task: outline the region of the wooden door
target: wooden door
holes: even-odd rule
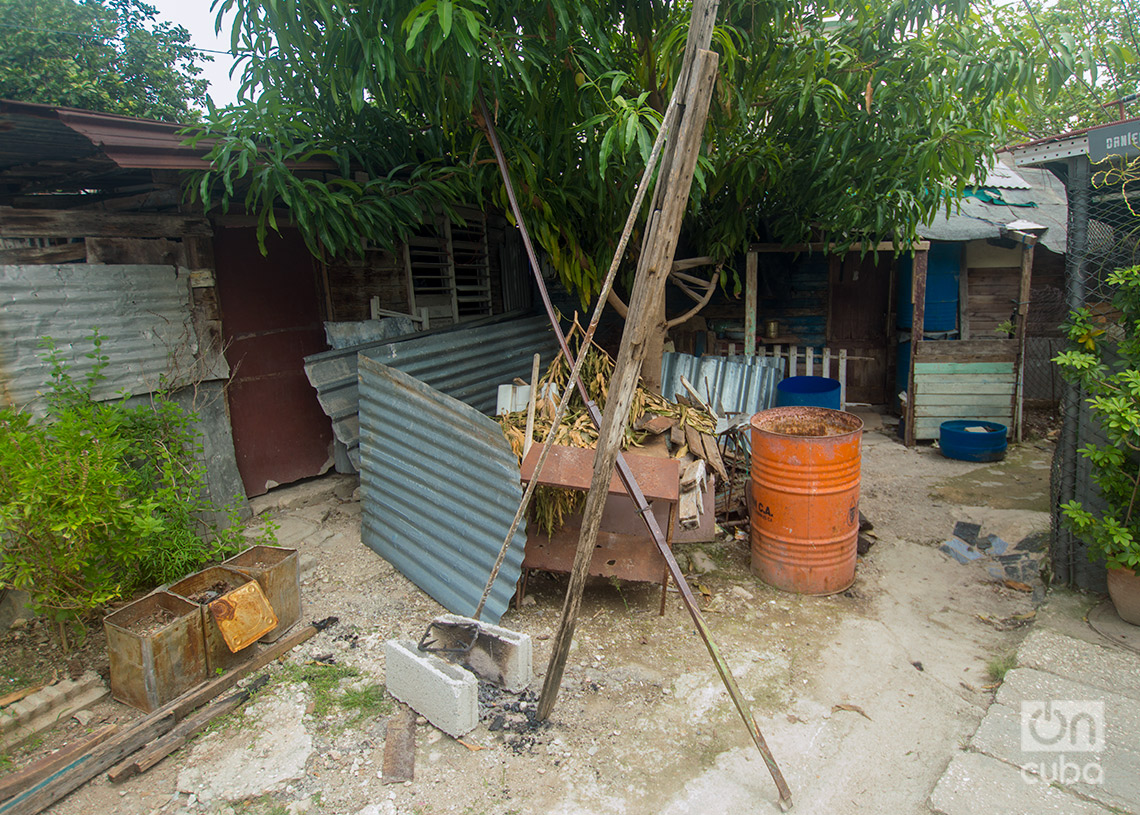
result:
[[[881,252],[860,257],[859,253],[853,252],[844,256],[831,258],[830,271],[827,345],[834,350],[847,349],[848,355],[847,402],[883,405],[889,401],[891,339],[889,321],[893,253]]]

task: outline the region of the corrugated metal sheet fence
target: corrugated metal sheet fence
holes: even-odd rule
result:
[[[497,423],[463,402],[438,391],[410,375],[364,356],[360,357],[360,453],[363,502],[362,540],[450,611],[470,616],[475,610],[522,495],[517,460]],[[484,619],[497,622],[507,607],[521,572],[526,529],[520,525],[485,607]]]
[[[714,356],[696,357],[681,353],[665,353],[662,364],[662,394],[671,401],[676,394],[687,394],[680,381],[683,376],[694,388],[719,414],[732,413],[752,414],[775,406],[776,385],[784,378],[784,360],[780,358],[755,356],[724,357]]]
[[[529,378],[533,353],[541,354],[544,367],[552,360],[558,347],[546,317],[512,317],[469,327],[461,327],[386,340],[376,343],[306,357],[305,369],[325,412],[332,418],[335,435],[347,448],[354,465],[360,470],[358,447],[360,434],[358,414],[357,355],[396,368],[488,415],[495,410],[498,385],[510,383],[515,377]]]
[[[74,365],[70,374],[78,380],[91,369],[92,361],[84,356],[91,351],[92,328],[97,328],[102,338],[102,351],[111,361],[95,391],[97,398],[110,398],[122,391],[138,394],[153,392],[164,377],[168,386],[186,384],[198,378],[212,379],[228,372],[223,360],[204,348],[202,357],[191,317],[189,272],[170,266],[81,264],[0,266],[0,390],[5,404],[23,406],[34,402],[51,375],[38,342],[47,335]]]

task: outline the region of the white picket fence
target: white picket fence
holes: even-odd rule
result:
[[[757,347],[757,355],[777,358],[785,360],[785,373],[788,377],[801,375],[826,377],[839,380],[840,392],[841,405],[846,407],[848,354],[846,349],[834,350],[827,348],[773,345]],[[731,357],[736,355],[736,344],[729,344],[727,354]]]

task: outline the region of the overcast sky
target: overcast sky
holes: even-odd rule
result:
[[[159,18],[185,27],[190,33],[191,42],[195,47],[209,51],[229,51],[229,32],[228,27],[219,35],[214,34],[215,15],[210,11],[211,0],[149,0],[158,10]],[[231,80],[227,75],[234,61],[227,54],[211,53],[214,62],[204,63],[202,76],[210,82],[209,93],[215,104],[220,106],[236,101],[239,83],[237,77]]]

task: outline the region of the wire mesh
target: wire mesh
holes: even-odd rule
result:
[[[1111,170],[1131,167],[1134,172],[1140,172],[1140,159],[1126,160],[1117,155],[1093,166],[1085,155],[1068,160],[1068,241],[1065,276],[1065,313],[1082,306],[1108,329],[1119,320],[1112,304],[1114,292],[1107,278],[1112,271],[1140,264],[1140,186],[1126,184],[1123,176]],[[1089,464],[1078,451],[1087,444],[1105,443],[1103,432],[1090,412],[1079,388],[1061,380],[1054,370],[1053,381],[1060,389],[1063,427],[1054,458],[1052,483],[1054,579],[1063,583],[1094,590],[1104,590],[1104,567],[1089,561],[1087,545],[1066,530],[1060,520],[1059,504],[1076,498],[1094,513],[1104,505],[1090,477]]]

